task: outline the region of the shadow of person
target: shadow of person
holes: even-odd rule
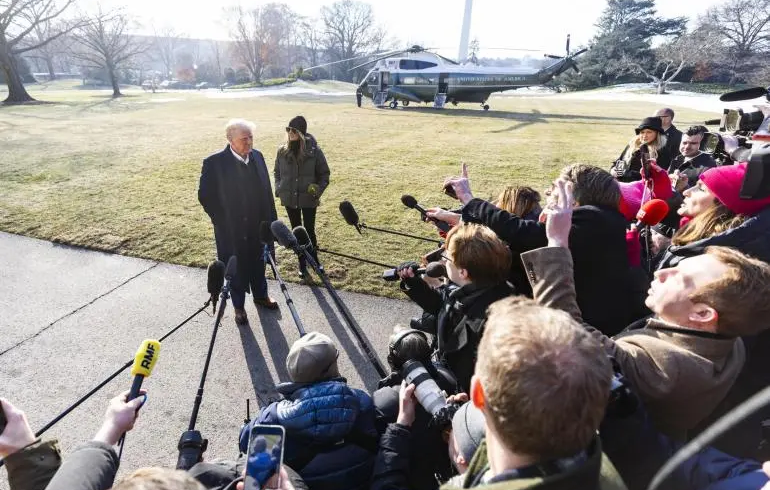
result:
[[[262,352],[257,342],[250,323],[238,327],[245,358],[254,391],[260,407],[261,408],[265,406],[270,402],[280,397],[275,388],[275,384]]]
[[[279,382],[286,382],[290,380],[285,364],[289,351],[290,347],[280,323],[278,320],[282,318],[279,310],[266,310],[263,308],[257,308],[257,312],[265,339]]]
[[[326,320],[336,337],[341,349],[345,351],[352,364],[355,368],[365,387],[368,393],[372,393],[376,388],[379,380],[379,376],[369,358],[364,355],[360,352],[359,348],[351,339],[346,326],[342,324],[335,310],[328,302],[320,288],[314,287],[310,287],[311,292],[315,297],[321,310],[325,316]]]

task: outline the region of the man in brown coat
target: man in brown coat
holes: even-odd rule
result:
[[[764,329],[765,319],[770,317],[770,265],[725,247],[711,247],[705,254],[683,260],[674,268],[658,271],[649,291],[646,304],[654,313],[652,317],[611,338],[584,324],[602,343],[607,354],[615,358],[621,370],[643,400],[657,429],[674,438],[684,439],[687,432],[708,415],[724,397],[738,375],[745,361],[745,352],[740,336],[755,334]],[[569,184],[558,182],[558,199],[546,209],[548,246],[522,254],[522,260],[533,288],[534,298],[539,304],[563,310],[582,323],[582,316],[575,299],[572,258],[568,247],[573,198]]]

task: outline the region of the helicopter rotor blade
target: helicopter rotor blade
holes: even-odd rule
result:
[[[561,56],[553,55],[549,54],[545,54],[544,57],[546,57],[554,59],[562,59],[565,57]]]
[[[566,55],[569,56],[570,54],[570,34],[567,35],[566,46]]]
[[[588,48],[584,48],[580,50],[571,55],[572,58],[574,58],[588,51]]]
[[[348,71],[352,71],[372,63],[375,63],[383,59],[405,52],[405,50],[396,50],[398,51],[393,51],[385,53],[372,60],[370,60],[355,66],[349,69]],[[370,56],[372,55],[367,55]]]
[[[378,55],[384,53],[372,53],[368,54],[345,59],[339,60],[310,67],[301,69],[304,71],[308,71],[313,69],[318,68],[329,66],[336,64],[342,63],[355,60],[362,59],[373,56]]]

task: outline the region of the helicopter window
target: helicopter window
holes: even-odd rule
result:
[[[413,70],[430,68],[438,66],[437,64],[431,62],[419,60],[405,59],[401,59],[399,63],[399,69],[409,69]]]

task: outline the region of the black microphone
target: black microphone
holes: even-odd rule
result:
[[[704,124],[708,126],[720,125],[721,123],[721,119],[712,119],[704,121]]]
[[[761,97],[768,95],[768,90],[764,88],[760,87],[756,87],[727,93],[719,97],[720,101],[727,102],[740,101],[753,99]]]
[[[448,232],[451,226],[447,223],[427,216],[427,211],[423,207],[419,205],[417,201],[413,196],[409,195],[402,195],[401,202],[407,207],[411,209],[415,209],[419,211],[424,221],[432,221],[440,230],[444,232]]]
[[[286,248],[288,248],[296,252],[299,252],[299,245],[296,238],[289,229],[286,224],[279,220],[271,222],[270,228],[273,235],[280,245]]]
[[[432,278],[446,277],[446,268],[441,262],[433,262],[424,268],[418,268],[414,271],[416,275],[425,275]],[[388,269],[383,272],[382,279],[389,282],[399,280],[400,278],[397,273],[397,269]]]
[[[224,283],[225,265],[221,260],[214,260],[208,265],[207,290],[210,295],[210,299],[213,305],[213,310],[215,311],[219,297]]]
[[[296,226],[292,232],[298,243],[300,247],[301,247],[311,252],[313,248],[311,240],[307,231],[303,226]]]
[[[348,201],[342,201],[339,205],[339,209],[343,217],[348,224],[354,226],[361,235],[361,227],[359,223],[360,221],[359,217],[352,204]]]

